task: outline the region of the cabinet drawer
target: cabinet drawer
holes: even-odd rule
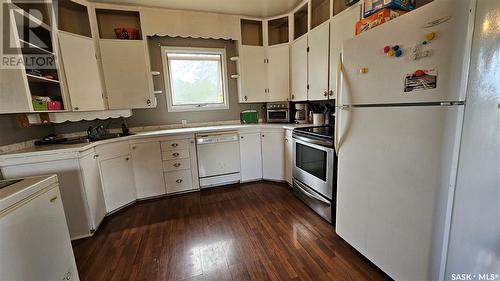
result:
[[[164,161],[178,159],[183,159],[188,158],[190,157],[189,150],[185,149],[183,150],[166,151],[162,151],[162,160]]]
[[[179,159],[167,161],[163,161],[163,170],[164,172],[175,171],[179,170],[190,169],[190,160],[189,158],[187,159]]]
[[[175,193],[194,189],[193,184],[192,172],[189,168],[188,170],[184,170],[172,172],[168,172],[164,173],[165,177],[165,180],[167,188],[167,193],[172,194],[170,193]]]
[[[161,150],[163,151],[180,150],[184,150],[189,148],[189,141],[188,139],[184,139],[182,140],[175,140],[163,142],[161,144]]]

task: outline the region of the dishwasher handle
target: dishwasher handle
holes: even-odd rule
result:
[[[220,134],[214,134],[200,135],[196,136],[196,141],[197,145],[212,144],[217,143],[234,142],[238,142],[239,140],[239,134],[237,133],[222,133]]]

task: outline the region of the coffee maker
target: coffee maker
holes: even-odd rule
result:
[[[295,104],[295,123],[300,124],[304,124],[309,123],[309,111],[310,113],[309,105],[305,103],[297,103],[299,104]]]

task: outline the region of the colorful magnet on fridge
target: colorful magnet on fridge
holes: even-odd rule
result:
[[[437,34],[435,33],[437,32],[430,32],[432,33],[428,33],[426,36],[427,41],[431,41],[435,39]]]
[[[414,75],[416,77],[420,77],[424,75],[426,73],[422,70],[417,70]]]
[[[389,46],[385,46],[384,49],[384,53],[388,54],[387,53],[391,50],[391,47]]]
[[[400,46],[399,45],[395,45],[395,47],[394,45],[392,49],[395,51],[396,51],[400,50]]]
[[[395,52],[395,56],[397,57],[401,57],[402,55],[402,50],[398,50]]]
[[[396,54],[395,53],[394,50],[390,50],[387,54],[387,56],[392,57]]]

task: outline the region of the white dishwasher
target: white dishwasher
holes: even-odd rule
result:
[[[224,132],[205,134],[200,134],[196,135],[198,165],[200,181],[200,187],[203,188],[228,184],[236,183],[241,180],[240,167],[240,157],[239,136],[238,132],[229,131],[231,132]]]

